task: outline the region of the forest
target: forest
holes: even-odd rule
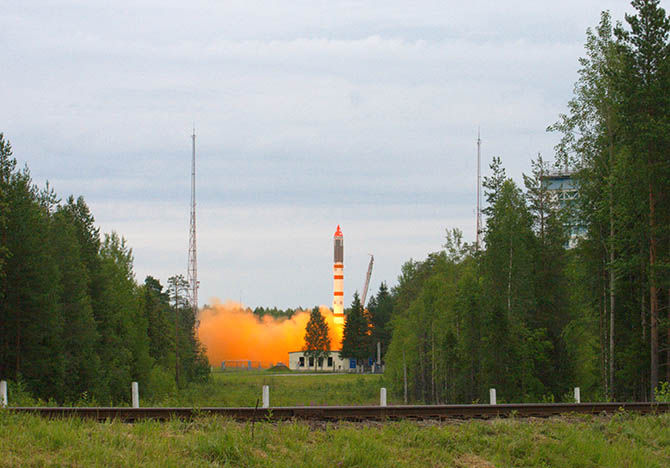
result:
[[[102,235],[95,225],[95,219],[83,198],[70,196],[63,202],[48,184],[43,190],[33,184],[28,168],[17,169],[10,142],[0,133],[0,376],[11,381],[14,388],[22,389],[43,401],[108,405],[130,401],[130,381],[138,381],[144,395],[158,397],[190,382],[207,380],[210,369],[195,333],[196,318],[186,298],[183,276],[170,277],[168,289],[149,275],[141,285],[136,282],[133,271],[133,254],[125,240],[114,232]]]
[[[656,0],[634,0],[635,13],[614,26],[608,12],[603,12],[598,26],[587,31],[585,49],[568,109],[548,130],[561,135],[553,165],[538,155],[520,187],[505,172],[501,158],[494,158],[483,184],[486,205],[482,245],[463,243],[459,229],[448,230],[443,250],[429,254],[425,260],[405,262],[392,293],[393,313],[382,329],[392,339],[383,342],[387,375],[396,394],[403,395],[406,401],[438,403],[467,403],[487,400],[488,388],[496,388],[500,401],[565,401],[571,399],[571,389],[578,386],[589,400],[650,400],[667,389],[670,378],[670,54],[670,19]],[[554,173],[569,174],[577,182],[578,197],[563,204],[548,191],[547,176]]]

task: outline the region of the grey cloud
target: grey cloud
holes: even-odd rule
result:
[[[476,130],[482,126],[484,167],[493,155],[500,155],[516,181],[538,151],[550,157],[558,136],[545,133],[570,98],[586,27],[597,24],[600,9],[610,8],[616,19],[629,9],[627,1],[504,2],[384,1],[156,1],[118,1],[103,7],[89,1],[17,1],[0,11],[0,39],[6,45],[0,91],[0,129],[10,138],[21,164],[27,161],[37,182],[51,181],[60,195],[84,194],[103,229],[124,233],[134,248],[138,279],[149,273],[163,278],[185,269],[189,188],[190,128],[197,125],[201,277],[204,297],[215,295],[237,299],[241,289],[249,303],[285,306],[329,302],[330,236],[338,221],[345,229],[347,260],[347,299],[363,277],[369,251],[376,252],[375,287],[382,278],[393,282],[403,261],[440,248],[446,227],[460,227],[472,238]],[[284,273],[286,284],[301,284],[300,296],[274,280],[282,264],[296,267]]]

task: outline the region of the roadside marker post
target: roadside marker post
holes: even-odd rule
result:
[[[132,400],[132,407],[134,408],[138,408],[140,407],[139,402],[139,393],[138,382],[132,382],[131,384]]]
[[[269,400],[269,386],[267,385],[263,385],[262,390],[262,408],[269,408],[270,405]]]

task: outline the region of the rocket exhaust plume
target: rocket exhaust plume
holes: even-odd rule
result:
[[[260,361],[264,364],[282,362],[288,366],[288,352],[303,350],[304,343],[305,328],[310,316],[310,310],[298,310],[290,319],[284,318],[276,319],[266,314],[262,319],[238,302],[228,301],[224,303],[215,300],[213,305],[200,310],[198,334],[201,343],[206,347],[208,360],[212,366],[219,366],[223,360],[245,360]],[[341,341],[341,328],[334,323],[333,313],[326,306],[320,306],[320,310],[328,324],[332,350],[340,349]]]

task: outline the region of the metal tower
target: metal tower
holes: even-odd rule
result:
[[[476,250],[479,250],[480,246],[481,219],[480,199],[481,185],[481,167],[480,169],[481,161],[481,144],[480,131],[478,127],[477,150],[477,196],[476,219]]]
[[[199,283],[197,277],[197,258],[196,235],[196,182],[195,178],[196,170],[195,142],[196,136],[193,128],[192,141],[192,157],[191,180],[191,201],[190,222],[189,245],[189,251],[187,279],[189,290],[189,298],[195,315],[197,318],[198,304],[198,293]]]
[[[374,259],[374,258],[373,254],[369,254],[371,258],[369,264],[364,285],[361,301],[363,307],[365,310],[365,306],[368,290],[371,277]]]

